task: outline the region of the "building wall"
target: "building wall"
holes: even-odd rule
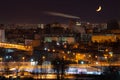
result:
[[[120,41],[120,34],[116,34],[116,36]]]
[[[92,42],[103,42],[108,41],[115,42],[116,40],[116,35],[93,35],[92,38]]]
[[[28,46],[36,47],[40,45],[40,40],[35,40],[25,39],[25,45]]]
[[[44,40],[46,42],[50,42],[55,41],[60,42],[60,41],[64,42],[68,42],[70,44],[75,43],[75,38],[73,37],[45,37]]]

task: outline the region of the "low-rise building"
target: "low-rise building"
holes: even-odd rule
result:
[[[108,41],[109,42],[116,42],[117,38],[116,40],[116,35],[112,34],[105,34],[101,35],[92,35],[92,39],[91,37],[92,42],[98,42],[99,43]]]

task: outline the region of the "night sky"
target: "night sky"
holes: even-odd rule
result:
[[[105,22],[109,20],[114,19],[120,20],[120,0],[1,0],[0,3],[0,23],[44,23],[59,22],[64,23],[71,19],[69,18],[65,18],[63,17],[50,15],[45,13],[46,12],[54,12],[67,14],[80,17],[81,22],[82,21],[97,22]],[[100,12],[96,12],[96,9],[99,7],[97,6],[102,6],[102,10]]]

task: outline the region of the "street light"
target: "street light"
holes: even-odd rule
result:
[[[22,57],[22,62],[24,67],[24,63],[25,57]]]
[[[97,61],[96,64],[99,64]]]
[[[44,62],[46,57],[44,56],[42,56],[42,63],[43,61]],[[41,73],[42,71],[42,67],[43,63],[41,65]],[[45,63],[45,68],[46,68],[46,64]],[[46,74],[45,77],[46,79]],[[46,73],[46,69],[45,70]]]
[[[66,59],[66,56],[63,56],[64,60]]]
[[[44,61],[46,57],[44,56],[42,56],[42,58]]]
[[[98,56],[95,56],[96,59],[98,59]]]
[[[81,61],[81,64],[84,64],[84,61]]]
[[[22,57],[23,62],[25,58],[26,57]]]
[[[55,49],[51,50],[54,52],[55,52]]]
[[[113,57],[113,52],[109,52],[110,57]]]
[[[48,49],[48,52],[50,52],[50,49]]]

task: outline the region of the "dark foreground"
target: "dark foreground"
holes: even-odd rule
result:
[[[20,76],[19,76],[16,78],[12,78],[12,76],[11,76],[8,78],[6,78],[2,76],[0,76],[0,80],[120,80],[120,75],[116,73],[117,74],[113,74],[101,75],[88,75],[82,74],[78,75],[80,74],[74,75],[68,75],[63,77],[65,78],[59,79],[34,79],[31,77],[20,78]],[[67,79],[67,77],[68,77],[68,78]]]

